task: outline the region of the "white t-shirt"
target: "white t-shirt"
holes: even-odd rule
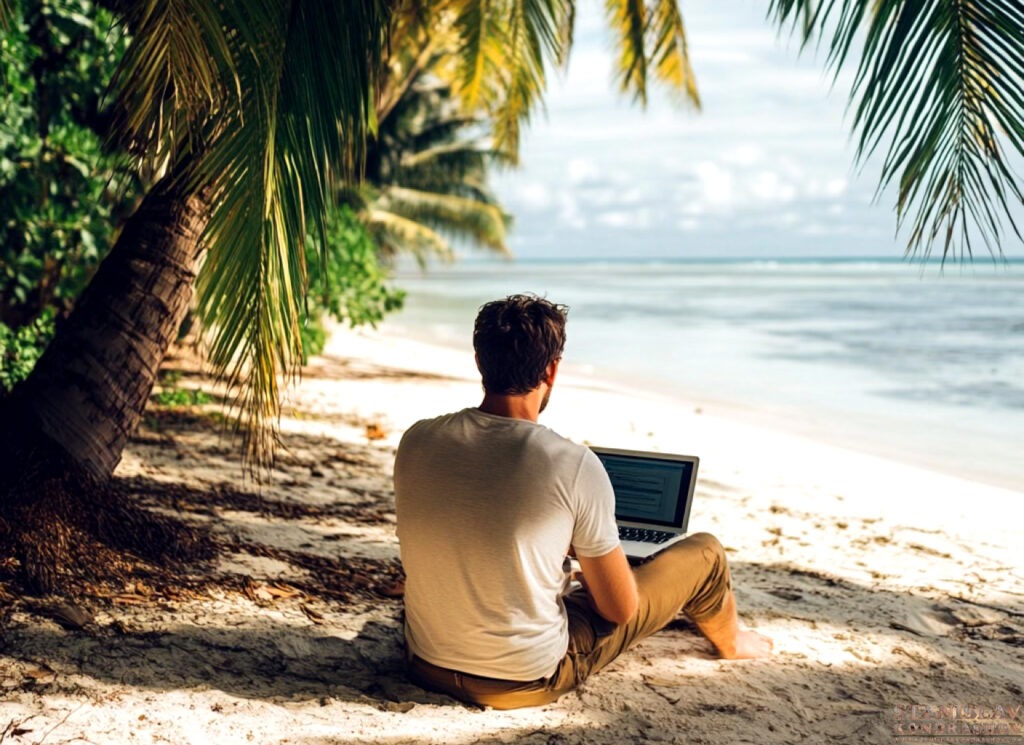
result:
[[[568,641],[567,618],[561,598],[567,582],[562,563],[571,544],[581,557],[601,557],[619,545],[612,487],[603,466],[589,448],[575,443],[536,423],[469,409],[417,423],[406,432],[397,451],[394,476],[401,559],[407,576],[405,596],[407,642],[412,652],[429,663],[471,674],[502,679],[527,681],[551,675],[566,652]]]

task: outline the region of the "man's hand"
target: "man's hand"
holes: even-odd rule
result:
[[[582,571],[576,577],[587,592],[596,611],[604,618],[613,623],[620,624],[631,620],[637,611],[638,597],[636,585],[632,570],[621,548],[617,547],[601,557],[589,557],[577,556]]]

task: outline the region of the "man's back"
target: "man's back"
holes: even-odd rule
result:
[[[406,597],[407,639],[412,653],[432,664],[477,675],[514,680],[533,680],[550,674],[564,655],[568,641],[565,613],[560,601],[566,579],[562,562],[571,544],[584,555],[603,555],[618,545],[613,516],[613,493],[598,459],[586,449],[533,422],[468,409],[417,424],[405,434],[395,462],[395,487],[402,561],[407,573]]]

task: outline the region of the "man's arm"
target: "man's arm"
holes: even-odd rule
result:
[[[595,610],[608,621],[618,624],[624,623],[632,619],[638,609],[638,594],[633,572],[620,546],[616,546],[613,550],[600,557],[577,557],[582,573],[581,581],[588,593]]]

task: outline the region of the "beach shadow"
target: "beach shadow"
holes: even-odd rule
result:
[[[961,700],[965,694],[988,700],[1024,696],[1024,665],[1019,650],[1024,643],[1024,627],[1018,617],[1004,613],[990,624],[953,626],[940,632],[915,631],[892,619],[934,617],[937,601],[810,575],[783,565],[736,565],[737,573],[750,577],[755,571],[775,586],[789,589],[791,599],[772,614],[752,611],[763,622],[772,615],[811,630],[827,624],[835,637],[848,639],[841,659],[817,660],[812,650],[784,650],[769,660],[734,663],[713,661],[710,647],[683,621],[641,643],[623,657],[642,656],[642,666],[621,659],[591,679],[576,696],[586,705],[589,695],[614,697],[615,688],[624,686],[656,708],[664,704],[691,707],[694,715],[734,698],[739,685],[751,707],[802,706],[802,699],[826,692],[839,711],[877,710],[882,704]],[[427,693],[405,679],[400,601],[380,599],[374,609],[375,617],[360,624],[358,610],[340,609],[345,626],[311,624],[303,621],[296,601],[246,613],[236,625],[205,625],[200,603],[177,619],[171,606],[157,614],[158,628],[132,628],[130,620],[69,632],[33,616],[9,624],[0,644],[9,669],[19,661],[46,666],[60,675],[85,675],[101,681],[160,691],[209,687],[246,698],[277,700],[326,699],[371,702],[386,707],[424,704],[462,706],[448,697]],[[981,669],[981,653],[998,655],[1005,663]],[[218,601],[210,600],[210,616],[218,617]],[[741,714],[723,709],[720,716]]]
[[[326,632],[315,626],[261,624],[258,628],[183,624],[160,630],[131,629],[116,623],[97,629],[69,632],[45,621],[8,629],[0,641],[0,679],[18,674],[20,668],[39,665],[56,673],[54,685],[60,686],[63,675],[87,676],[102,682],[158,691],[216,689],[235,696],[279,702],[312,700],[372,703],[386,709],[409,703],[462,706],[452,699],[423,691],[406,680],[401,624],[369,621],[355,634]],[[24,687],[43,694],[47,687],[26,676]]]

